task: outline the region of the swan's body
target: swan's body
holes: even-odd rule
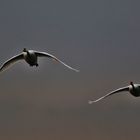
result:
[[[133,84],[133,82],[130,82],[130,85],[125,87],[120,88],[109,93],[104,96],[103,96],[100,98],[96,100],[90,100],[89,103],[90,104],[97,102],[107,97],[116,93],[123,92],[127,91],[131,93],[133,96],[138,97],[140,96],[140,84]]]
[[[47,57],[52,59],[58,62],[59,62],[68,68],[77,72],[79,71],[69,66],[54,56],[50,54],[45,52],[41,52],[32,50],[28,50],[25,48],[24,48],[22,53],[19,54],[11,58],[4,63],[3,64],[0,69],[0,73],[1,72],[7,69],[7,67],[8,69],[10,65],[14,64],[14,63],[19,61],[20,60],[24,60],[31,66],[38,66],[38,57]]]

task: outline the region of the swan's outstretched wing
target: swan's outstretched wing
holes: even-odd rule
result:
[[[45,52],[41,52],[35,51],[35,54],[40,57],[48,57],[53,59],[59,62],[68,68],[77,72],[79,72],[79,70],[73,68],[61,61],[61,60],[50,54]]]
[[[107,97],[116,93],[125,91],[129,91],[129,86],[125,86],[127,87],[120,88],[109,93],[104,96],[103,96],[100,98],[96,100],[89,100],[88,103],[91,104],[99,101]]]
[[[22,53],[20,54],[15,56],[11,58],[5,62],[4,62],[0,68],[0,72],[4,71],[5,70],[11,66],[11,65],[20,60],[23,59],[23,54]]]

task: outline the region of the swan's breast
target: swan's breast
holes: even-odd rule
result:
[[[131,85],[130,89],[130,93],[136,97],[140,96],[140,85],[136,84],[134,84],[134,89]]]
[[[24,58],[26,62],[32,65],[36,64],[37,62],[37,57],[35,53],[33,52],[35,51],[29,50],[27,54],[27,52],[24,52]]]

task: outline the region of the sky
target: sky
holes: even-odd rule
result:
[[[18,63],[0,75],[0,83],[1,87],[0,98],[0,139],[5,140],[66,140],[85,140],[89,139],[100,140],[139,140],[139,131],[140,127],[139,123],[140,111],[140,98],[136,98],[126,92],[112,96],[95,104],[89,105],[87,100],[96,99],[115,89],[129,85],[130,81],[136,83],[140,83],[139,75],[140,67],[139,63],[140,41],[140,23],[139,8],[140,2],[135,0],[85,0],[32,0],[0,0],[0,64],[16,54],[22,52],[23,48],[31,49],[51,53],[71,66],[81,71],[78,73],[74,72],[59,64],[45,58],[39,58],[39,67],[31,67],[24,61]]]

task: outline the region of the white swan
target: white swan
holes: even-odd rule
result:
[[[109,93],[104,96],[103,96],[100,98],[96,100],[91,100],[87,102],[90,104],[91,104],[99,101],[109,96],[119,92],[129,91],[132,95],[136,97],[140,96],[140,84],[133,84],[133,82],[130,82],[130,85],[125,87],[120,88]]]
[[[38,61],[38,57],[47,57],[52,59],[58,62],[59,62],[68,68],[77,72],[79,72],[79,70],[73,68],[63,62],[54,56],[50,54],[45,52],[41,52],[32,50],[28,50],[25,48],[24,48],[22,53],[18,54],[19,55],[14,56],[8,60],[4,63],[2,65],[0,69],[0,73],[1,72],[7,69],[7,67],[8,69],[10,65],[14,64],[14,63],[19,61],[20,60],[24,60],[31,66],[35,66],[37,67],[38,66],[37,59]]]

